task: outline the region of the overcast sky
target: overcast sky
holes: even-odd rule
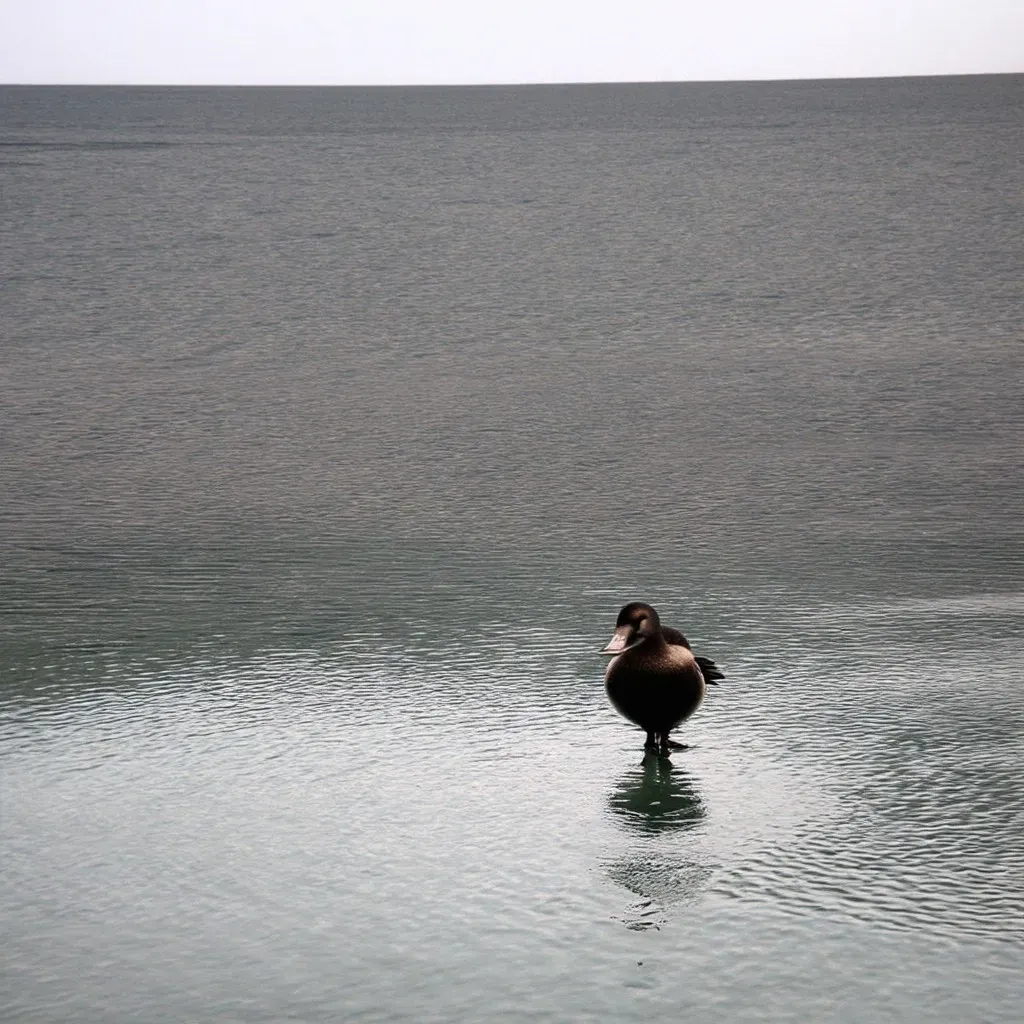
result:
[[[913,75],[1024,71],[1024,0],[0,0],[0,81],[9,83],[396,84],[702,80]]]

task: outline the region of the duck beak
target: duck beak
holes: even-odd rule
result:
[[[617,628],[611,640],[601,653],[613,656],[625,652],[643,641],[644,637],[638,636],[630,643],[632,632],[631,626],[625,625]]]

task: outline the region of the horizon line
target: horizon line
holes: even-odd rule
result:
[[[34,81],[0,82],[0,88],[295,88],[355,88],[378,89],[421,88],[529,88],[569,86],[740,84],[863,81],[980,77],[1024,77],[1024,71],[985,71],[981,72],[936,72],[905,74],[856,75],[734,78],[665,79],[589,79],[544,81],[452,82],[355,82],[347,83],[305,82],[217,82],[103,81]]]

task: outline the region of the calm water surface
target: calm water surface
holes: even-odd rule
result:
[[[0,909],[4,922],[0,1017],[20,1022],[786,1021],[1018,1021],[1024,974],[1024,602],[1020,145],[1024,78],[1004,77],[867,82],[389,90],[2,89],[4,337],[0,377]],[[622,602],[649,599],[729,676],[681,733],[692,749],[641,764],[641,737],[606,705],[600,653]]]

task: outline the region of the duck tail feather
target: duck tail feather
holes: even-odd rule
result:
[[[713,685],[717,685],[718,681],[725,678],[725,674],[721,671],[713,660],[702,656],[696,656],[696,661],[706,682]]]

